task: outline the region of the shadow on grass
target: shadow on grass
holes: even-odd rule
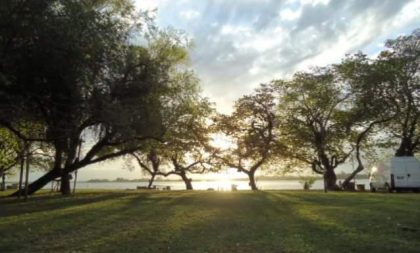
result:
[[[48,201],[61,202],[61,199],[45,198],[46,205],[36,213],[15,217],[11,216],[0,222],[0,230],[8,233],[0,232],[0,252],[145,252],[264,252],[268,253],[297,252],[417,252],[420,245],[415,239],[417,234],[408,235],[396,232],[395,227],[385,227],[383,220],[395,208],[386,206],[394,201],[384,203],[382,197],[372,196],[372,201],[379,207],[386,207],[385,213],[364,207],[369,203],[370,196],[360,199],[354,195],[314,194],[287,192],[242,192],[228,193],[206,192],[169,192],[129,193],[98,193],[79,196],[81,202],[73,202],[62,208],[50,204],[51,209],[47,209]],[[397,215],[393,217],[405,222],[419,216],[414,212],[406,212],[406,217]],[[417,204],[406,200],[405,204],[413,209]],[[35,207],[45,204],[32,202]],[[419,225],[420,220],[414,223]]]
[[[292,194],[285,192],[271,193],[273,199],[282,199],[286,196],[293,207],[295,217],[301,220],[304,225],[300,230],[306,243],[310,243],[315,252],[337,252],[341,249],[346,252],[418,252],[420,231],[408,232],[401,230],[401,224],[407,224],[420,228],[420,221],[419,202],[409,201],[413,198],[418,200],[418,196],[406,196],[402,198],[397,195],[388,196],[384,195],[344,194],[338,193],[333,195],[324,194],[320,195],[302,194]]]
[[[0,236],[0,252],[36,252],[55,251],[59,252],[73,250],[90,252],[105,242],[110,242],[107,238],[112,237],[124,236],[125,232],[137,227],[143,227],[147,228],[153,222],[157,224],[164,222],[166,216],[170,217],[170,207],[177,197],[171,197],[164,194],[153,193],[153,197],[149,197],[150,193],[107,193],[100,197],[84,196],[78,196],[83,200],[73,200],[63,206],[61,198],[43,199],[39,204],[43,206],[36,212],[21,216],[11,216],[0,221],[0,231],[8,231]],[[53,209],[47,208],[58,204],[59,208]],[[54,200],[59,202],[52,205],[47,203]],[[113,246],[106,243],[105,249]],[[28,209],[31,203],[26,202]],[[148,223],[149,225],[142,226],[142,223]],[[34,201],[31,205],[38,204]],[[85,201],[86,197],[91,201]]]
[[[384,215],[380,209],[376,212],[364,213],[356,207],[340,202],[337,207],[327,199],[318,204],[312,199],[320,196],[312,196],[310,199],[313,204],[300,201],[302,195],[277,193],[258,192],[252,195],[241,195],[235,200],[235,204],[230,206],[220,205],[218,216],[210,216],[206,219],[186,226],[167,244],[174,252],[366,252],[418,252],[419,242],[415,239],[418,234],[414,233],[406,234],[396,230],[395,226],[387,226],[382,220]],[[195,245],[195,241],[201,241],[200,245]],[[357,203],[357,199],[350,202],[354,204]],[[208,209],[213,205],[204,205]]]
[[[62,209],[76,206],[80,206],[113,199],[125,197],[133,193],[115,192],[96,193],[94,192],[86,192],[75,195],[69,196],[63,196],[59,194],[44,194],[32,196],[27,200],[14,198],[6,198],[0,199],[0,217],[4,217],[13,216],[24,214],[28,214],[36,212],[53,211],[58,209]],[[146,195],[148,193],[141,193],[142,195]]]

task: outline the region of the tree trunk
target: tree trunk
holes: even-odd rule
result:
[[[39,190],[52,181],[57,178],[61,177],[61,181],[60,192],[64,195],[71,194],[70,180],[70,176],[69,174],[73,171],[77,169],[77,168],[62,169],[58,167],[55,167],[55,169],[53,169],[48,172],[30,184],[29,183],[28,190],[28,195],[30,195]],[[24,189],[23,191],[22,189],[15,192],[11,195],[9,196],[19,196],[19,194],[24,194]],[[68,185],[63,187],[63,182]],[[68,175],[65,178],[64,175]],[[65,171],[65,173],[62,172]]]
[[[152,174],[150,179],[149,180],[148,189],[151,189],[155,178],[156,174]]]
[[[73,189],[73,196],[75,194],[77,182],[77,178],[78,170],[76,170],[74,174],[74,178]]]
[[[188,178],[185,173],[180,175],[185,184],[186,188],[186,190],[193,190],[192,181],[192,179]]]
[[[18,186],[18,191],[16,193],[18,194],[16,195],[19,199],[20,198],[23,192],[22,187],[23,180],[24,166],[25,158],[23,152],[22,155],[20,165],[20,172]]]
[[[60,169],[53,169],[36,180],[30,184],[28,186],[28,195],[30,195],[37,191],[46,185],[53,180],[59,177],[60,175]],[[19,190],[18,190],[9,196],[18,196],[23,193],[23,190],[21,189]]]
[[[323,177],[324,175],[325,190],[330,190],[334,191],[339,189],[339,188],[336,183],[337,178],[335,173],[334,170],[335,169],[327,169],[324,174]]]
[[[349,184],[351,180],[353,180],[356,175],[360,172],[364,170],[364,167],[363,162],[361,158],[360,149],[360,140],[357,144],[356,151],[356,157],[358,164],[357,168],[346,178],[342,184],[342,186],[344,189],[348,188],[348,184]]]
[[[399,157],[406,156],[414,156],[412,141],[409,137],[403,137],[402,139],[401,137],[401,141],[400,145],[395,154],[395,156]]]
[[[2,180],[1,187],[1,191],[5,191],[6,189],[6,185],[5,178],[6,176],[4,172],[0,173],[3,174],[1,176]]]
[[[64,173],[61,177],[61,182],[60,191],[62,194],[63,195],[70,195],[71,193],[70,178],[70,174],[68,173]]]
[[[24,199],[26,200],[28,197],[29,178],[30,163],[30,159],[29,150],[27,150],[26,157],[26,165],[25,182],[25,186]]]
[[[258,190],[255,180],[255,172],[251,172],[247,173],[247,174],[249,178],[249,185],[252,191],[253,190],[255,191]]]
[[[342,186],[344,188],[346,188],[348,184],[349,184],[351,180],[353,180],[356,175],[360,172],[364,170],[364,166],[363,165],[359,165],[356,170],[355,170],[343,181]]]

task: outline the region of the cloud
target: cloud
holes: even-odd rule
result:
[[[315,65],[325,65],[339,61],[345,54],[363,50],[372,55],[381,50],[377,45],[386,39],[393,37],[402,32],[410,33],[415,27],[416,21],[420,19],[420,1],[398,0],[346,0],[290,0],[286,1],[268,0],[232,0],[228,1],[218,0],[196,1],[189,0],[177,1],[158,0],[158,11],[157,20],[160,26],[171,26],[185,31],[194,38],[195,46],[191,51],[192,66],[200,78],[206,95],[216,102],[220,111],[228,112],[232,110],[233,101],[242,95],[250,92],[262,82],[267,82],[275,78],[288,78],[296,71],[307,69]]]
[[[163,8],[166,3],[166,1],[145,0],[139,0],[141,1],[134,1],[135,6],[138,8],[138,9],[151,11],[157,9],[159,6],[159,8]]]
[[[322,4],[323,5],[328,5],[330,1],[331,0],[299,0],[300,4],[304,5],[308,5],[309,4],[313,6]]]
[[[196,19],[199,17],[200,17],[200,12],[193,10],[184,10],[186,11],[181,11],[180,14],[181,17],[187,20],[191,20]]]
[[[291,21],[295,20],[299,18],[301,14],[301,9],[295,10],[293,10],[289,8],[285,8],[280,11],[280,18],[283,20],[287,21]]]

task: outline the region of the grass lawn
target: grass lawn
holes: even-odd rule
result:
[[[354,252],[420,252],[420,194],[352,193],[330,193],[293,191],[235,192],[231,193],[195,191],[190,192],[182,191],[157,192],[152,191],[79,191],[76,196],[64,197],[43,193],[33,197],[26,202],[5,198],[0,198],[0,252],[183,252],[212,252],[216,253],[225,252],[277,252],[339,252],[343,253]]]

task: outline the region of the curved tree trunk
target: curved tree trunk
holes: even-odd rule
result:
[[[180,175],[185,184],[186,188],[186,190],[193,190],[192,181],[192,179],[188,178],[185,173],[184,173],[180,174]]]
[[[356,157],[358,164],[357,168],[346,178],[342,184],[342,186],[344,189],[348,188],[348,184],[349,184],[351,180],[353,180],[356,175],[360,172],[364,170],[365,167],[364,167],[360,152],[360,142],[357,143],[356,152]]]
[[[252,191],[253,190],[255,191],[258,190],[255,180],[255,172],[251,172],[247,173],[247,174],[249,178],[249,185]]]
[[[346,188],[348,184],[349,184],[351,180],[353,180],[358,173],[364,170],[364,166],[363,165],[359,165],[356,170],[355,170],[343,181],[342,186],[344,188]]]
[[[50,182],[60,176],[60,170],[58,169],[53,169],[36,180],[30,184],[28,186],[28,194],[30,195],[42,188]],[[10,195],[11,196],[18,196],[20,193],[23,194],[23,189],[19,190]]]
[[[151,189],[155,178],[156,174],[152,174],[150,180],[149,178],[148,189]]]

